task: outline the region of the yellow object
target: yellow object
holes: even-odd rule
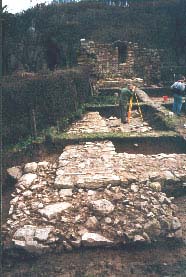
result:
[[[135,97],[136,102],[138,109],[142,122],[143,122],[143,117],[141,109],[139,105],[138,97],[137,96],[136,91],[135,93],[136,88],[137,87],[133,86],[132,91],[134,92],[133,96],[130,97],[129,107],[128,114],[128,123],[130,123],[131,114],[132,110],[133,102],[133,97]]]

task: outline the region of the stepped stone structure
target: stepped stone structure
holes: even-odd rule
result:
[[[81,41],[81,51],[79,57],[78,64],[83,65],[91,65],[94,74],[99,78],[114,77],[118,76],[127,78],[130,78],[134,76],[139,77],[144,79],[147,84],[159,83],[161,79],[160,65],[161,67],[160,54],[161,50],[153,49],[142,48],[136,43],[128,42],[124,42],[118,41],[112,44],[103,44],[92,41],[87,41],[83,38]]]
[[[42,253],[46,251],[68,251],[81,246],[102,246],[124,245],[128,243],[149,242],[169,238],[182,238],[181,225],[176,215],[177,208],[172,202],[172,197],[168,197],[161,190],[166,186],[184,186],[186,181],[186,154],[165,154],[151,155],[116,153],[114,146],[111,141],[89,142],[78,145],[68,145],[59,158],[58,162],[53,163],[45,161],[29,163],[22,167],[9,169],[9,174],[18,179],[10,204],[9,217],[2,229],[5,247],[21,248],[32,253]]]

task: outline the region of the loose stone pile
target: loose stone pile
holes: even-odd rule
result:
[[[158,182],[161,185],[162,189],[171,191],[177,188],[183,188],[186,184],[186,154],[164,154],[164,153],[153,155],[133,154],[123,153],[119,153],[113,158],[115,159],[114,163],[116,172],[120,177],[122,181],[130,183],[130,181],[136,181],[153,183],[154,184]]]
[[[2,231],[5,237],[5,245],[9,245],[8,240],[16,247],[20,247],[30,252],[56,251],[69,250],[82,246],[96,246],[101,245],[110,246],[118,244],[125,244],[131,242],[149,242],[170,237],[182,238],[181,224],[176,216],[176,207],[172,202],[172,198],[167,197],[165,193],[161,192],[161,186],[169,180],[169,183],[186,182],[186,155],[167,155],[163,154],[148,156],[141,155],[117,154],[111,141],[88,143],[80,145],[67,146],[59,158],[59,162],[53,164],[48,162],[28,163],[23,167],[9,169],[9,174],[18,179],[13,197],[10,203],[9,218]]]

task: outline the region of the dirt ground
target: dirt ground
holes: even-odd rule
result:
[[[185,260],[181,257],[182,255],[183,249],[179,248],[179,252],[175,246],[170,246],[162,245],[157,248],[139,249],[97,249],[79,250],[78,252],[70,253],[66,253],[62,255],[52,255],[36,259],[32,259],[21,261],[16,260],[6,264],[6,268],[3,272],[3,277],[16,276],[54,276],[58,277],[62,276],[66,277],[95,276],[104,277],[125,276],[186,276],[186,265]],[[172,256],[172,252],[175,252],[174,257]]]

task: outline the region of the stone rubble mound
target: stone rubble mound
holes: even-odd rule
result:
[[[31,253],[42,253],[46,251],[58,251],[69,250],[83,246],[105,246],[124,245],[128,243],[145,242],[150,242],[168,238],[182,238],[181,224],[176,216],[177,207],[172,203],[172,199],[160,190],[166,182],[186,182],[186,155],[168,155],[162,154],[149,156],[126,154],[117,154],[112,143],[108,141],[102,142],[87,142],[83,144],[67,146],[59,158],[58,163],[43,162],[26,164],[20,173],[11,176],[18,179],[10,204],[9,217],[2,230],[5,247],[11,247],[22,248]],[[11,169],[7,169],[9,173],[13,174]]]
[[[185,187],[186,183],[186,154],[168,154],[162,153],[154,155],[133,154],[129,154],[124,152],[125,153],[117,153],[114,157],[114,169],[116,170],[116,174],[119,175],[122,181],[128,184],[131,182],[146,182],[150,185],[159,183],[161,188],[165,191],[168,190],[169,192],[174,190],[178,188],[179,189]]]

